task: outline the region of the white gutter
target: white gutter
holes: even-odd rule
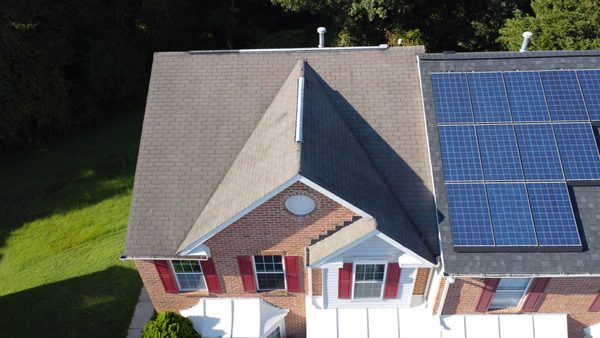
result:
[[[385,44],[381,44],[377,46],[344,47],[340,47],[306,48],[290,48],[268,49],[248,49],[226,50],[196,50],[187,52],[190,54],[212,54],[235,53],[262,53],[285,52],[305,52],[328,51],[351,51],[374,50],[385,50],[389,48],[389,45]]]
[[[162,256],[128,256],[122,255],[119,257],[119,261],[123,261],[144,260],[185,260],[192,259],[203,260],[203,261],[208,259],[208,256],[194,256],[193,258],[189,258],[189,256],[180,257],[176,257],[168,256],[170,257]]]
[[[295,142],[303,143],[303,117],[304,103],[303,105],[304,99],[304,87],[305,77],[298,77],[297,103],[296,126]]]
[[[504,274],[474,274],[476,275],[449,274],[445,275],[449,277],[462,278],[492,278],[515,277],[541,277],[556,278],[579,277],[600,277],[600,274],[596,273],[573,274],[563,273],[552,274],[546,273],[527,273],[513,274],[508,273]]]

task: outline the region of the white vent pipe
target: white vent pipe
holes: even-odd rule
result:
[[[325,46],[325,38],[326,28],[324,27],[319,27],[318,26],[317,31],[319,35],[319,43],[318,47],[320,48],[324,48]]]
[[[521,47],[519,51],[522,52],[526,52],[528,48],[529,41],[534,33],[527,31],[522,34],[523,40]]]

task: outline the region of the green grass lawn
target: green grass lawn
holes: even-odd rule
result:
[[[0,337],[125,337],[141,286],[141,282],[132,264],[118,262],[123,249],[142,119],[138,116],[124,116],[79,133],[60,143],[34,153],[0,155]]]

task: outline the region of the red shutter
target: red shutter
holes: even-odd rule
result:
[[[522,307],[522,311],[527,312],[531,312],[536,311],[539,302],[543,295],[546,287],[550,279],[551,278],[535,278],[532,282],[527,294],[526,299]]]
[[[170,293],[178,293],[178,289],[177,284],[171,272],[170,266],[168,261],[164,260],[155,260],[154,264],[165,290],[165,292]]]
[[[212,293],[219,293],[220,291],[218,278],[212,257],[210,257],[205,261],[200,261],[201,268],[207,285],[208,291]]]
[[[251,256],[238,256],[237,259],[240,272],[240,276],[241,278],[244,291],[251,292],[256,292],[256,286],[254,276],[253,265]]]
[[[284,256],[285,266],[285,275],[288,292],[300,292],[299,273],[299,261],[298,256]]]
[[[388,263],[386,279],[384,289],[384,298],[396,298],[397,296],[399,282],[400,272],[400,268],[398,263]]]
[[[484,280],[484,287],[476,307],[476,311],[481,312],[486,312],[495,294],[496,289],[501,279],[495,278],[489,278]]]
[[[338,299],[347,299],[351,298],[352,283],[353,263],[344,263],[342,268],[339,269],[338,280]]]
[[[597,295],[595,297],[593,301],[588,309],[588,311],[593,312],[599,312],[600,310],[600,290]]]

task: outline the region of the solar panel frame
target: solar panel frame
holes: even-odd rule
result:
[[[525,183],[488,183],[486,187],[494,232],[496,246],[537,246],[538,244],[532,215],[526,190]]]
[[[477,141],[475,127],[472,125],[456,125],[454,126],[439,126],[438,131],[441,147],[443,166],[446,182],[468,181],[483,181],[483,174]]]
[[[561,124],[553,124],[554,131],[566,179],[569,180],[600,180],[600,156],[592,127],[590,123],[563,123]]]
[[[432,85],[437,121],[439,124],[452,123],[473,123],[473,114],[466,75],[465,73],[434,73],[432,76]]]
[[[517,139],[522,166],[526,180],[538,180],[542,181],[555,180],[564,180],[564,175],[561,161],[553,129],[550,124],[519,124],[514,126]]]
[[[581,246],[581,242],[579,232],[575,218],[568,189],[565,183],[527,183],[527,191],[529,198],[538,240],[540,246]]]
[[[516,122],[535,122],[550,121],[550,117],[543,89],[541,78],[539,72],[535,71],[522,71],[518,72],[503,72],[503,76],[505,81],[507,94],[513,120]]]
[[[477,125],[476,128],[478,141],[484,176],[486,181],[520,181],[524,179],[515,133],[512,125],[502,124],[498,125]]]
[[[468,73],[467,77],[474,117],[476,123],[499,122],[512,122],[512,118],[510,112],[508,100],[503,77],[501,72],[480,72],[476,73]]]
[[[578,70],[577,75],[581,88],[590,119],[594,121],[600,121],[600,70]]]
[[[548,107],[552,121],[587,121],[589,118],[577,76],[576,72],[572,70],[559,70],[555,71],[540,71],[540,73]]]
[[[484,184],[471,184],[459,183],[457,184],[447,184],[446,188],[448,196],[448,201],[449,213],[452,224],[451,230],[453,242],[455,246],[494,246],[495,244],[489,208],[487,200],[487,196]]]

